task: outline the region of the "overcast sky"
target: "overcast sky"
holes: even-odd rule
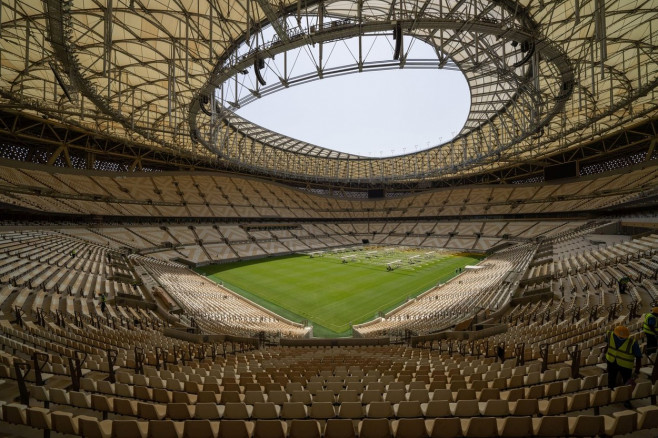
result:
[[[328,78],[289,88],[263,97],[237,111],[239,115],[271,130],[317,145],[355,154],[377,157],[414,152],[449,140],[460,131],[468,115],[470,100],[468,85],[461,72],[447,69],[418,70],[408,69],[368,72]],[[370,52],[371,58],[392,59],[391,42],[380,37]],[[437,59],[432,47],[419,42],[411,47],[413,51],[408,59]],[[331,61],[337,65],[351,63],[349,52],[341,54],[336,48]],[[277,80],[271,73],[265,80]]]

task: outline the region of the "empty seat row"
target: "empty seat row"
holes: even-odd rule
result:
[[[454,417],[424,420],[420,418],[406,418],[392,421],[382,418],[369,418],[356,422],[349,419],[330,419],[326,421],[308,420],[294,420],[288,421],[260,419],[254,422],[239,420],[224,420],[220,421],[200,420],[175,421],[169,420],[140,421],[136,420],[103,420],[83,415],[75,416],[71,413],[13,404],[3,405],[2,418],[7,423],[66,434],[95,438],[268,438],[331,438],[338,437],[381,438],[392,437],[401,438],[504,437],[524,437],[621,435],[640,430],[658,427],[658,407],[652,406],[631,410],[615,412],[613,416],[583,415],[573,417],[557,416],[547,416],[539,418],[523,417],[478,417],[462,419]]]

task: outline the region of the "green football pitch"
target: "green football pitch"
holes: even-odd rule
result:
[[[351,326],[371,320],[381,312],[386,312],[438,284],[448,280],[456,275],[456,270],[470,264],[477,264],[483,257],[475,254],[463,254],[440,252],[428,255],[429,250],[399,250],[387,249],[385,253],[381,249],[376,257],[368,257],[365,251],[351,251],[340,254],[326,253],[321,257],[311,257],[301,254],[202,267],[196,270],[250,300],[292,321],[301,322],[306,320],[312,323],[315,337],[351,336]],[[387,262],[402,260],[395,270],[387,271]],[[414,264],[408,261],[415,255]],[[348,263],[342,260],[347,255]]]

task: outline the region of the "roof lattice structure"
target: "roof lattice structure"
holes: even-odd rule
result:
[[[655,0],[486,0],[347,0],[303,1],[234,0],[0,0],[0,109],[23,111],[160,150],[210,162],[227,163],[234,168],[302,180],[380,182],[448,178],[494,170],[513,162],[528,162],[575,147],[643,120],[656,117],[658,72],[658,5]],[[236,116],[235,111],[240,105],[257,101],[260,96],[292,86],[339,74],[389,68],[452,68],[462,70],[471,89],[471,108],[468,120],[455,139],[427,150],[395,157],[372,158],[342,153],[283,136]],[[364,41],[394,34],[400,46],[392,47],[390,59],[371,59],[360,49]],[[335,45],[348,43],[355,48],[353,65],[336,66],[327,61],[327,54]],[[437,59],[413,59],[409,51],[412,41],[420,41],[434,47]],[[303,52],[314,69],[294,70],[286,60],[294,51]]]

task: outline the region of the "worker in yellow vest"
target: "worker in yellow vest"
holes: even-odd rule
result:
[[[635,363],[635,375],[639,374],[641,362],[642,353],[638,342],[630,337],[630,332],[628,328],[624,326],[618,326],[612,331],[608,331],[606,335],[606,356],[608,375],[608,385],[610,389],[614,389],[617,385],[617,378],[620,374],[623,384],[627,384],[631,380],[633,368]]]
[[[658,307],[653,307],[651,313],[644,314],[643,331],[647,339],[646,354],[650,355],[656,352],[658,348],[658,344],[657,340],[658,330],[657,322],[658,314]]]

